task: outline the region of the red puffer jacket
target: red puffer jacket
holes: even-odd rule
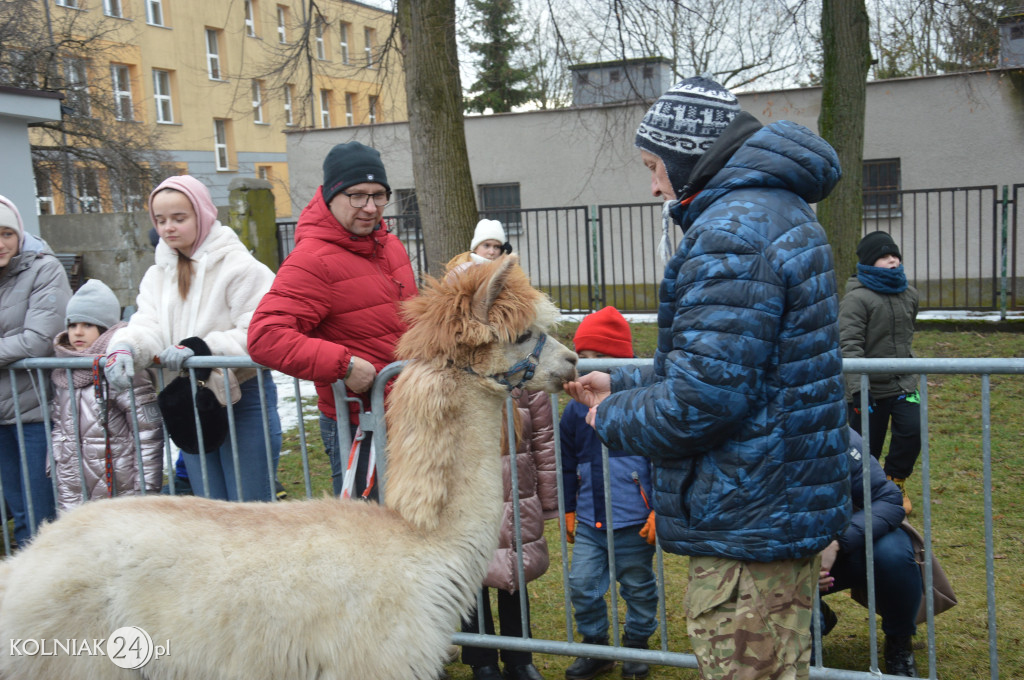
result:
[[[394,360],[394,346],[407,327],[399,314],[399,302],[418,294],[410,258],[399,239],[388,232],[384,224],[370,236],[357,236],[344,229],[331,214],[319,190],[300,216],[296,230],[296,247],[281,266],[270,290],[262,299],[249,326],[248,347],[252,360],[286,374],[315,382],[320,411],[332,418],[336,418],[331,383],[344,377],[353,354],[372,363],[378,371]],[[356,422],[358,407],[351,405],[352,422]],[[368,406],[368,393],[363,403]]]

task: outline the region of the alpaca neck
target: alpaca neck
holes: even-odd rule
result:
[[[506,393],[489,381],[456,369],[432,367],[413,361],[403,371],[392,390],[389,412],[386,503],[419,532],[442,531],[481,532],[496,531],[502,502],[500,452],[502,409]]]

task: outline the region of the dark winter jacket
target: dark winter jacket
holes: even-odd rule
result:
[[[592,527],[604,528],[607,518],[604,496],[604,475],[600,440],[595,431],[585,420],[588,408],[572,399],[564,409],[560,422],[560,434],[564,503],[565,512],[576,512],[576,521]],[[645,524],[651,509],[647,506],[651,497],[651,464],[647,458],[637,455],[630,455],[620,450],[608,450],[612,527],[618,529]]]
[[[881,294],[863,285],[854,275],[847,281],[845,293],[840,303],[840,338],[844,358],[910,358],[914,356],[911,347],[919,305],[919,292],[910,285],[901,293]],[[919,378],[918,374],[869,374],[870,392],[874,398],[887,398],[915,392],[918,388]],[[847,399],[860,390],[861,374],[847,374]]]
[[[837,537],[849,519],[848,441],[838,324],[838,300],[831,247],[809,204],[825,198],[841,176],[837,156],[826,142],[802,126],[784,120],[758,130],[745,140],[686,207],[674,214],[685,232],[681,244],[667,265],[659,296],[659,337],[652,370],[625,367],[612,372],[612,395],[599,405],[596,426],[606,446],[651,457],[654,463],[654,502],[659,540],[671,552],[765,562],[812,556]]]
[[[872,529],[872,538],[875,543],[883,536],[899,528],[905,516],[901,489],[887,478],[877,459],[867,456],[870,467],[870,482]],[[849,434],[850,438],[849,462],[852,504],[854,509],[850,524],[838,539],[841,559],[843,555],[864,550],[865,542],[865,520],[863,489],[863,440],[857,432],[851,429]]]
[[[263,297],[251,321],[248,339],[250,355],[256,362],[297,378],[315,381],[320,411],[335,419],[335,407],[331,384],[345,376],[353,354],[371,363],[378,372],[394,360],[394,346],[407,327],[399,313],[399,302],[418,293],[409,255],[397,237],[388,232],[383,222],[370,236],[357,236],[344,229],[330,212],[319,190],[300,216],[295,235],[296,246],[280,268],[269,292]],[[350,405],[351,422],[357,422],[358,404]]]

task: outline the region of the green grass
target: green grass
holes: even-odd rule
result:
[[[936,618],[936,653],[938,678],[990,678],[987,628],[981,402],[980,376],[930,375],[928,381],[929,449],[931,465],[932,524],[935,551],[960,598],[957,606]],[[1024,429],[1024,376],[992,376],[990,393],[997,640],[1000,678],[1024,678],[1024,626],[1024,568],[1018,558],[1024,551]],[[951,331],[929,326],[915,335],[914,350],[920,357],[1024,357],[1024,332]],[[867,611],[842,593],[827,600],[840,617],[838,627],[824,640],[824,664],[837,668],[867,671],[869,660]],[[558,523],[549,522],[547,528],[551,565],[546,575],[529,584],[534,637],[565,641],[566,635]],[[669,651],[690,651],[681,604],[686,580],[687,558],[665,554]],[[315,496],[330,489],[329,469],[315,421],[306,421]],[[280,478],[295,498],[304,495],[300,455],[282,456]],[[535,663],[548,680],[562,677],[572,658],[535,654]],[[656,335],[652,324],[632,324],[637,356],[651,357]],[[922,529],[920,463],[908,486],[916,510],[910,520]],[[698,675],[692,670],[656,666],[649,677],[656,679],[695,679]],[[453,680],[469,680],[471,672],[458,662],[447,669]],[[928,675],[928,651],[922,647],[916,654],[921,676]],[[565,342],[570,338],[577,324],[562,324],[555,335]],[[287,434],[285,447],[299,451],[294,433]],[[919,646],[927,643],[926,628],[920,625],[916,641]],[[661,645],[656,635],[651,645]],[[883,639],[879,624],[879,646]]]

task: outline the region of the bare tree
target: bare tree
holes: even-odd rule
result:
[[[817,214],[828,235],[833,249],[838,283],[842,287],[854,270],[856,259],[854,255],[861,232],[863,143],[866,102],[866,78],[871,59],[868,26],[868,17],[864,0],[823,0],[821,13],[822,43],[824,62],[821,112],[819,118],[819,129],[822,135],[836,149],[844,176],[830,196],[818,205]]]
[[[145,189],[169,171],[161,165],[168,159],[158,149],[159,136],[155,125],[141,124],[136,120],[130,103],[115,90],[116,79],[96,76],[90,62],[108,49],[114,32],[126,30],[124,23],[76,12],[63,12],[59,17],[51,16],[47,2],[2,2],[0,6],[0,84],[62,93],[64,97],[61,120],[38,124],[31,137],[33,163],[41,176],[63,178],[51,191],[62,193],[67,212],[89,212],[101,210],[99,184],[104,181],[110,185],[113,210],[139,210],[144,205]]]
[[[397,0],[397,22],[406,74],[406,84],[414,177],[429,271],[437,277],[449,259],[465,249],[471,238],[478,216],[464,130],[463,94],[458,67],[455,0]]]

